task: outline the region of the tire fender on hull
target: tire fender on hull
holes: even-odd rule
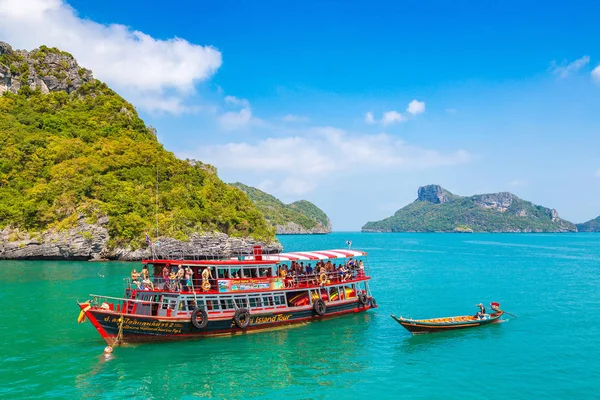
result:
[[[326,306],[325,302],[321,299],[317,299],[313,304],[313,308],[316,314],[320,316],[323,316],[326,312],[327,307]]]
[[[358,297],[358,299],[361,305],[366,306],[368,303],[368,298],[366,294],[364,293],[360,293]]]
[[[197,308],[193,310],[191,317],[191,322],[195,328],[200,329],[202,329],[206,327],[208,323],[208,316],[207,312],[203,309],[199,308]]]
[[[250,314],[248,310],[242,308],[237,310],[236,311],[233,318],[234,323],[241,329],[245,329],[249,325],[250,321]]]

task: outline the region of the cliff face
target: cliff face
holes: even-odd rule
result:
[[[214,167],[195,160],[179,160],[157,141],[155,131],[140,119],[134,107],[103,83],[93,78],[92,72],[80,66],[70,54],[55,48],[41,47],[32,51],[14,50],[6,43],[0,41],[0,144],[0,224],[0,258],[50,259],[138,259],[150,255],[144,239],[146,232],[154,232],[157,218],[162,238],[151,238],[164,246],[156,249],[180,256],[199,255],[234,255],[241,250],[249,252],[254,244],[262,244],[268,251],[282,248],[274,236],[275,232],[247,196],[221,181]],[[154,212],[158,201],[158,217]]]
[[[281,252],[283,248],[279,242],[266,243],[249,238],[241,238],[231,237],[223,233],[217,233],[193,234],[187,242],[167,237],[161,238],[159,243],[139,249],[133,249],[129,247],[111,247],[109,241],[109,233],[105,226],[109,219],[93,224],[87,224],[82,217],[74,228],[59,232],[47,231],[35,236],[12,228],[6,228],[0,232],[0,259],[45,259],[68,260],[100,260],[105,259],[127,261],[137,261],[143,259],[150,259],[155,255],[161,258],[179,259],[184,257],[189,258],[235,257],[241,254],[252,254],[254,245],[262,245],[264,254],[277,252]]]
[[[258,189],[239,183],[230,184],[241,190],[248,195],[251,200],[264,215],[266,219],[276,230],[276,234],[323,234],[330,233],[332,229],[331,223],[329,218],[322,210],[312,203],[305,200],[296,201],[290,204],[285,204],[273,196]]]
[[[393,216],[380,221],[370,222],[364,225],[362,230],[366,232],[520,232],[577,232],[575,225],[560,218],[556,210],[540,206],[523,200],[511,193],[506,192],[476,195],[469,197],[456,196],[438,185],[429,185],[419,188],[417,200],[396,212]]]
[[[33,91],[39,89],[43,95],[55,91],[64,91],[69,93],[73,92],[83,84],[93,80],[92,71],[79,67],[78,63],[69,53],[63,52],[55,48],[48,48],[43,46],[30,52],[23,50],[14,51],[10,45],[4,42],[0,42],[0,94],[6,91],[18,93],[21,88],[26,87]]]

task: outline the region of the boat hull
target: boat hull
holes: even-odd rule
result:
[[[80,308],[108,345],[112,346],[118,344],[186,340],[204,337],[243,334],[260,331],[271,330],[291,325],[332,318],[344,315],[362,312],[378,306],[369,304],[363,306],[358,300],[336,304],[328,304],[325,314],[321,316],[317,314],[312,307],[306,307],[256,313],[251,314],[248,326],[244,328],[240,328],[235,324],[232,313],[216,316],[209,314],[208,323],[205,328],[198,329],[192,324],[190,316],[178,317],[156,317],[131,314],[122,314],[114,311],[95,308],[88,308],[88,303],[79,303]]]
[[[503,312],[491,314],[489,318],[481,319],[469,319],[465,321],[460,321],[460,319],[471,317],[463,316],[446,318],[448,321],[453,319],[456,321],[444,322],[426,322],[429,320],[415,320],[392,316],[393,319],[395,320],[406,329],[413,334],[423,334],[470,328],[497,323],[501,321],[500,318]]]

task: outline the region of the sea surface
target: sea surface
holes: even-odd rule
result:
[[[353,248],[369,252],[367,264],[373,277],[371,287],[380,308],[364,313],[270,332],[184,342],[120,347],[108,358],[103,355],[105,344],[90,323],[78,325],[76,300],[86,300],[89,293],[122,296],[124,279],[136,264],[117,262],[0,261],[0,398],[84,399],[89,398],[123,399],[266,398],[314,399],[600,399],[600,234],[393,234],[334,233],[326,236],[280,236],[286,251],[344,248],[346,240],[352,240]],[[505,323],[467,330],[413,337],[391,318],[390,314],[419,318],[476,313],[475,303],[496,301],[519,318],[507,316]]]

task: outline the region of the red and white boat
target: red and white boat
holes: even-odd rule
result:
[[[344,249],[263,255],[259,247],[254,249],[254,255],[238,257],[234,259],[206,260],[151,259],[142,261],[145,270],[139,278],[136,273],[127,281],[124,298],[91,294],[91,300],[79,304],[80,310],[79,323],[88,319],[109,346],[128,343],[179,340],[210,336],[239,334],[251,331],[267,330],[286,325],[318,320],[366,311],[378,307],[370,292],[368,271],[365,267],[366,252]],[[184,278],[175,278],[175,271],[183,270]],[[333,264],[340,269],[332,269]]]

